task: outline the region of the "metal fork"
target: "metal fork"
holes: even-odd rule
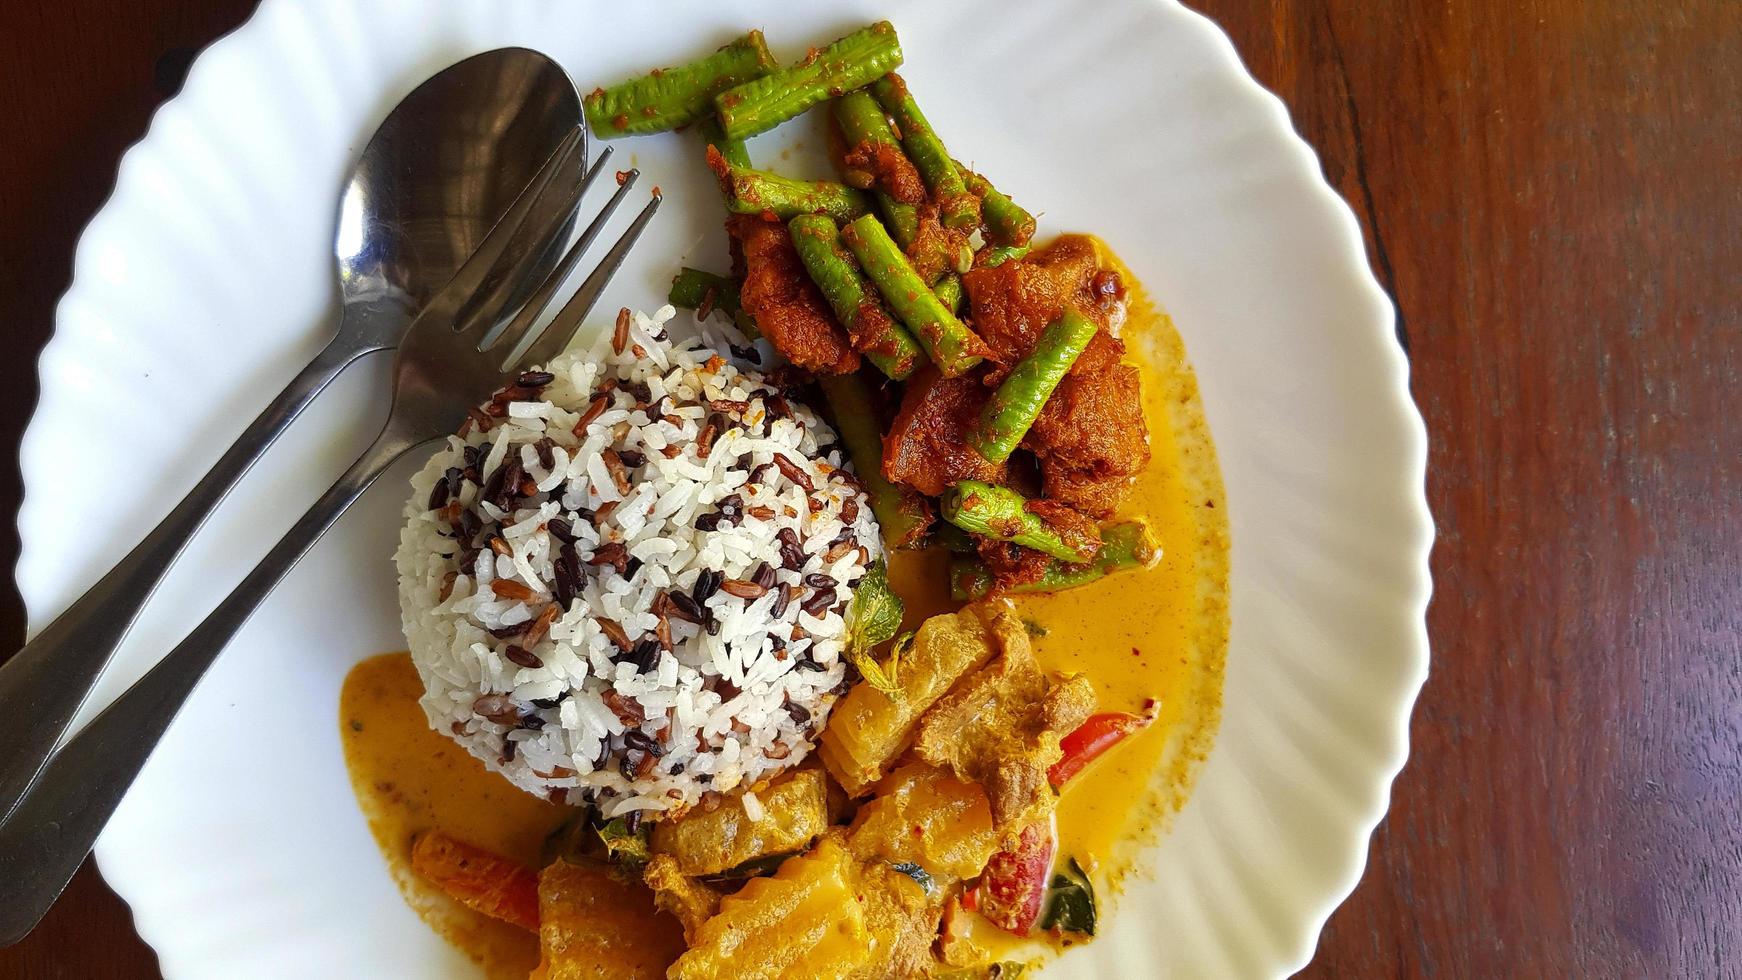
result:
[[[531,365],[543,364],[563,350],[659,206],[658,190],[542,333],[533,326],[639,176],[633,169],[622,176],[616,193],[504,329],[491,331],[512,309],[481,302],[469,289],[444,288],[410,327],[396,353],[391,413],[377,439],[293,526],[243,581],[177,646],[52,757],[23,800],[0,827],[0,946],[18,941],[34,927],[70,879],[196,683],[260,603],[313,544],[389,465],[411,450],[457,430],[471,409]],[[494,267],[496,256],[516,251],[491,238],[535,233],[539,215],[569,206],[606,166],[603,154],[577,187],[554,180],[584,141],[574,140],[535,177],[533,208],[514,227],[494,229],[454,281],[475,284],[503,271]]]

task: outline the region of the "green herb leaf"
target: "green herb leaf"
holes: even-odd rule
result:
[[[907,653],[914,643],[916,636],[916,631],[909,631],[896,638],[890,650],[889,659],[892,664],[897,662]]]
[[[880,559],[870,565],[857,587],[850,610],[852,644],[857,650],[868,651],[894,637],[900,626],[904,610],[903,602],[889,587],[885,562]]]
[[[894,636],[899,629],[904,613],[903,601],[889,588],[885,563],[879,559],[871,565],[857,587],[849,612],[849,634],[847,646],[847,657],[874,688],[893,699],[902,697],[896,674],[901,649],[899,643],[886,663],[878,663],[873,654],[873,650]]]
[[[1045,906],[1039,924],[1044,929],[1057,932],[1068,932],[1094,936],[1097,916],[1095,897],[1088,877],[1074,857],[1068,857],[1063,867],[1057,869],[1049,885]]]
[[[891,863],[892,869],[912,879],[922,890],[928,898],[935,894],[937,887],[933,876],[917,863],[909,862]]]
[[[650,856],[647,828],[645,823],[634,832],[630,832],[627,819],[619,817],[597,827],[598,836],[603,843],[609,858],[615,865],[638,868],[646,863]]]

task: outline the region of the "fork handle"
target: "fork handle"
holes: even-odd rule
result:
[[[427,440],[402,437],[389,429],[322,495],[245,578],[183,641],[53,755],[9,818],[0,824],[0,945],[11,945],[29,932],[63,890],[199,679],[263,600],[318,539],[393,461]]]
[[[173,562],[240,478],[302,411],[341,371],[365,352],[342,326],[338,335],[267,406],[177,506],[146,537],[77,600],[0,667],[0,744],[7,748],[0,762],[0,821],[14,809],[87,698],[127,632]]]

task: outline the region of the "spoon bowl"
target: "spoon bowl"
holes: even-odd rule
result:
[[[580,101],[564,69],[543,54],[524,48],[502,48],[469,57],[428,78],[394,108],[368,144],[341,196],[335,251],[345,319],[367,318],[370,335],[381,334],[389,347],[433,294],[449,281],[580,119]]]

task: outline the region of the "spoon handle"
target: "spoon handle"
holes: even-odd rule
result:
[[[234,485],[324,387],[363,352],[349,330],[341,329],[337,338],[319,353],[248,427],[193,489],[137,546],[34,638],[0,667],[0,744],[7,748],[0,762],[0,822],[12,812],[87,698],[127,632],[173,562]]]
[[[53,755],[10,817],[0,824],[0,945],[10,945],[25,936],[48,910],[91,849],[112,814],[197,682],[269,593],[333,523],[392,462],[427,439],[403,438],[389,429],[323,494],[230,594],[166,656]]]

